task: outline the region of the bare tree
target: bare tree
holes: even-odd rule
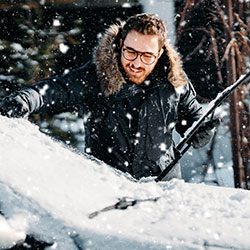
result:
[[[187,68],[199,57],[199,54],[202,50],[204,65],[208,63],[213,64],[213,69],[215,69],[211,74],[216,75],[217,85],[217,92],[236,81],[240,76],[246,72],[248,62],[250,54],[250,48],[249,33],[250,29],[249,14],[250,5],[249,1],[228,0],[186,0],[180,12],[177,22],[177,35],[176,46],[181,49],[183,44],[182,40],[187,38],[187,33],[190,38],[195,40],[195,45],[182,53],[184,64]],[[234,172],[235,187],[249,189],[248,181],[250,169],[250,124],[249,101],[249,87],[245,86],[241,86],[229,99],[230,107],[230,125],[231,137],[232,157]],[[203,84],[203,88],[209,88],[210,81],[206,81],[207,85]],[[200,95],[201,100],[207,101],[210,99]],[[202,22],[194,22],[198,15]]]

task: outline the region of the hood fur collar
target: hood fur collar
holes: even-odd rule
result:
[[[94,52],[93,60],[96,66],[97,70],[97,76],[100,82],[101,86],[101,90],[108,96],[115,93],[121,89],[126,82],[119,68],[118,60],[120,60],[119,55],[117,52],[117,47],[119,43],[119,35],[124,23],[119,24],[121,25],[113,25],[108,28],[103,36]],[[166,76],[167,80],[174,86],[174,88],[182,87],[189,81],[182,67],[182,63],[180,57],[176,51],[175,51],[167,40],[164,45],[164,49],[166,53],[165,59],[169,61],[165,63],[169,66],[169,72]]]

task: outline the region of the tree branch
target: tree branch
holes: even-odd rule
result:
[[[212,48],[214,53],[215,61],[217,69],[217,73],[220,84],[221,82],[222,84],[223,80],[222,74],[220,69],[219,64],[218,49],[215,37],[215,33],[214,30],[211,25],[209,25],[210,35],[211,36]]]

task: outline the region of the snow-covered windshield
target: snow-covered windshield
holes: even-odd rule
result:
[[[187,183],[182,180],[156,183],[153,179],[149,178],[136,182],[103,163],[89,159],[84,155],[69,149],[40,132],[38,127],[24,119],[11,119],[0,116],[0,167],[0,209],[10,229],[0,226],[0,247],[3,248],[14,244],[9,235],[18,239],[23,239],[24,235],[32,235],[38,240],[52,244],[45,249],[100,249],[105,250],[122,249],[126,250],[137,249],[211,249],[207,247],[221,248],[249,249],[250,243],[250,215],[249,211],[250,203],[250,193],[246,190]],[[134,199],[145,199],[159,197],[159,200],[142,202],[123,210],[114,209],[101,213],[89,220],[89,214],[115,204],[121,197],[130,197]]]

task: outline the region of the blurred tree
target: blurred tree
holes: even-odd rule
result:
[[[249,22],[249,10],[250,5],[249,1],[225,0],[209,0],[205,1],[199,0],[186,0],[183,4],[178,6],[177,23],[177,36],[176,45],[183,56],[185,69],[191,80],[194,84],[201,101],[207,102],[216,96],[220,90],[231,84],[239,78],[241,74],[244,74],[249,64],[250,49],[249,44],[249,33],[250,29]],[[249,101],[249,91],[246,86],[242,86],[233,94],[229,100],[230,104],[230,122],[232,154],[234,173],[235,187],[248,188],[249,186],[250,153],[250,124]]]
[[[9,7],[1,10],[4,15],[0,19],[5,28],[0,37],[0,98],[24,87],[56,73],[57,61],[68,52],[70,47],[81,42],[75,38],[81,33],[81,20],[77,19],[73,20],[73,24],[70,29],[65,30],[62,23],[63,17],[56,14],[47,20],[47,11],[46,6],[40,4],[35,1],[29,1],[26,3],[16,3],[7,6]],[[29,119],[39,125],[42,131],[47,133],[58,139],[62,139],[66,141],[71,141],[75,147],[77,143],[76,135],[71,130],[65,131],[59,126],[54,125],[56,119],[50,115],[43,116],[42,118],[38,115],[32,115]]]
[[[15,8],[0,11],[6,13],[1,19],[1,23],[4,23],[5,30],[0,36],[0,60],[1,64],[0,73],[0,90],[1,96],[3,96],[32,83],[38,81],[55,73],[54,69],[56,64],[56,60],[62,53],[66,53],[69,47],[68,44],[70,39],[73,40],[72,31],[61,32],[60,27],[60,16],[57,16],[50,25],[44,26],[44,24],[48,22],[45,20],[44,7],[33,1],[28,4],[21,4],[15,5]],[[76,22],[75,29],[78,29]],[[79,28],[77,32],[81,32]]]

